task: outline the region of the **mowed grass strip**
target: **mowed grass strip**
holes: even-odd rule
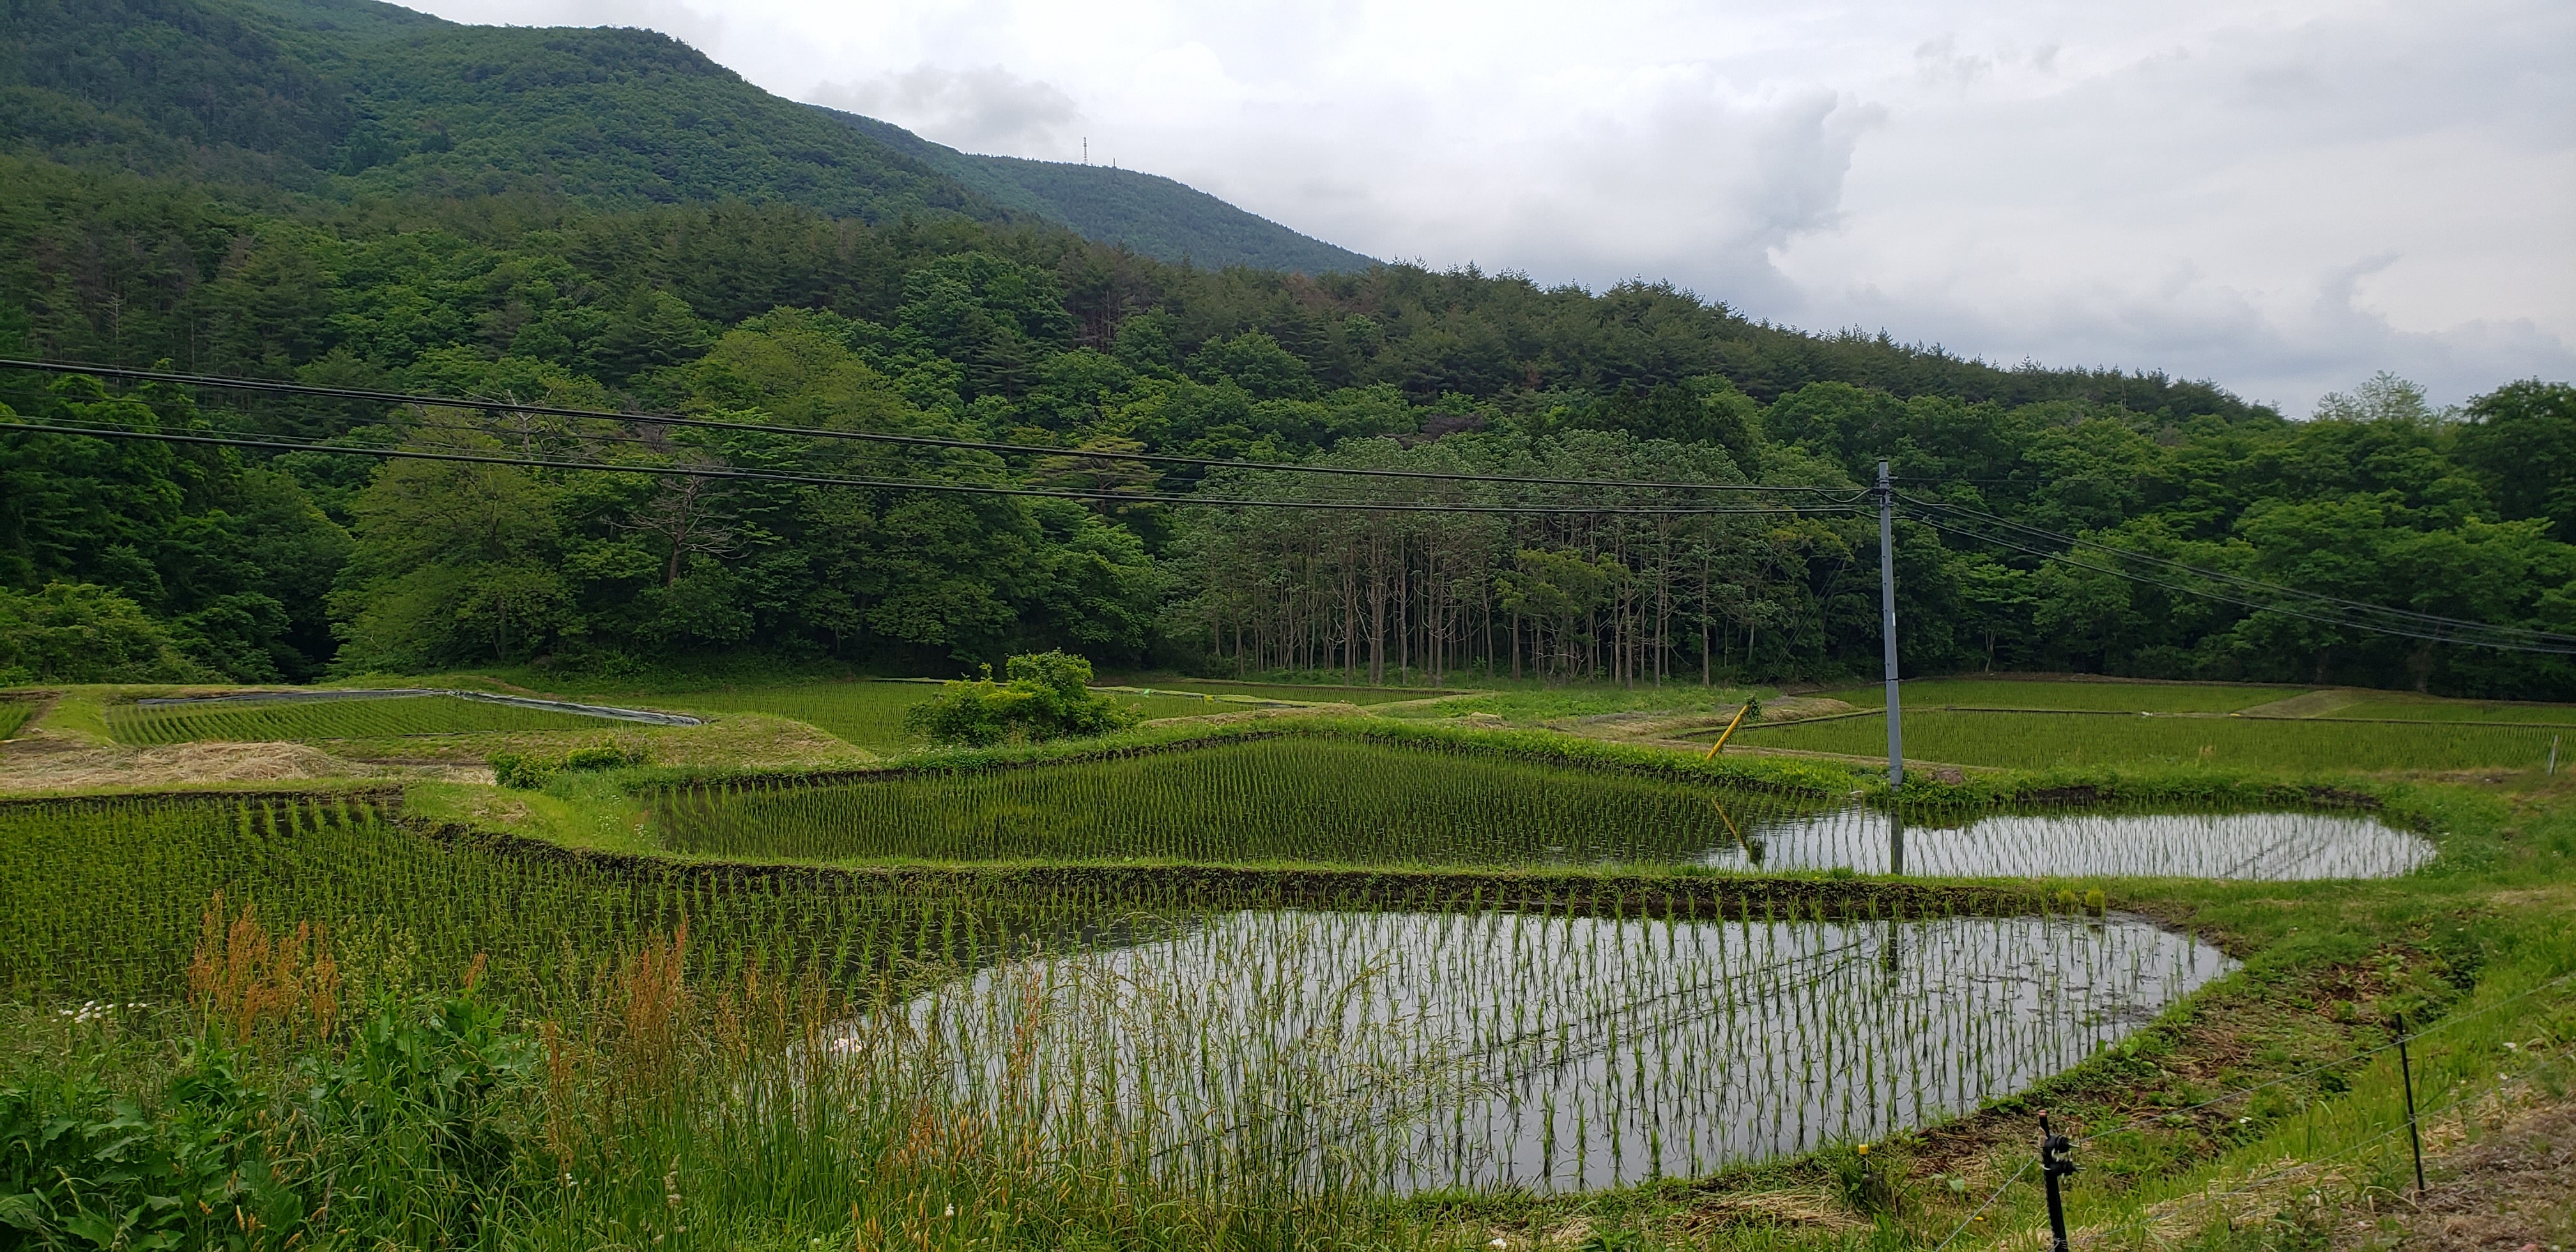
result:
[[[1727,794],[1725,814],[1710,802],[1716,790],[1602,770],[1418,747],[1287,736],[1098,760],[973,772],[908,774],[844,784],[689,788],[664,794],[654,804],[652,829],[668,848],[689,853],[828,861],[1158,861],[1242,863],[1514,865],[1612,862],[1665,864],[1698,859],[1770,816],[1813,808],[1772,796]]]
[[[894,754],[924,745],[925,741],[906,729],[902,720],[907,709],[939,693],[940,687],[933,683],[889,681],[849,681],[750,686],[656,697],[656,705],[696,713],[761,713],[805,722],[860,748]],[[1228,711],[1223,703],[1184,697],[1139,697],[1110,692],[1121,704],[1137,708],[1145,718],[1185,717]]]
[[[202,741],[262,742],[397,737],[472,733],[611,729],[626,725],[613,719],[433,695],[274,701],[209,701],[166,704],[114,704],[106,709],[107,728],[118,743],[160,745]]]
[[[2311,689],[2297,686],[2259,686],[2235,684],[2187,684],[1958,678],[1906,680],[1900,696],[1908,708],[1950,706],[1981,708],[2162,712],[2232,712],[2293,697]],[[1866,709],[1885,706],[1882,684],[1819,693]]]
[[[2306,771],[2417,769],[2534,768],[2544,764],[2555,729],[2538,725],[2531,728],[2211,717],[2118,716],[2082,713],[1996,713],[1908,707],[1903,716],[1904,752],[1909,759],[1969,765],[2040,769],[2068,766],[2193,764]],[[1749,728],[1738,731],[1734,742],[1754,746],[1883,757],[1887,748],[1884,714]]]

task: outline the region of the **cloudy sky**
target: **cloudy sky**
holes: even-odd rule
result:
[[[1323,0],[1294,3],[990,0],[414,0],[456,21],[652,27],[685,40],[777,94],[877,115],[968,151],[1080,159],[1167,174],[1310,234],[1383,258],[1523,272],[1544,283],[1666,279],[1752,314],[1817,330],[1856,325],[1998,362],[2164,368],[2305,414],[2317,396],[2391,369],[2451,403],[2515,377],[2576,378],[2576,73],[2576,5],[2562,0],[2249,0],[1705,3]]]

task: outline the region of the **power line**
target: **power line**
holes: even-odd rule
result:
[[[417,460],[694,478],[763,481],[829,487],[923,491],[1123,503],[1384,512],[1659,516],[1831,514],[1849,513],[1848,505],[1700,506],[1568,505],[1491,505],[1451,502],[1332,501],[1167,495],[1143,495],[1101,491],[883,479],[713,467],[657,466],[398,448],[356,447],[270,439],[0,420],[0,431],[22,430],[113,439],[331,454],[398,460]]]
[[[0,358],[0,367],[64,374],[84,374],[149,382],[430,407],[473,408],[545,416],[614,421],[1024,455],[1124,460],[1215,469],[1537,485],[1732,492],[1765,492],[1830,495],[1847,493],[1850,489],[1817,486],[1635,481],[1484,474],[1339,466],[1046,446],[689,418],[672,414],[623,413],[496,400],[444,397],[119,367]]]
[[[2521,627],[2498,626],[2472,620],[2406,610],[2270,583],[2075,536],[2066,535],[1960,505],[1908,497],[1908,503],[1964,514],[2047,540],[2104,551],[2128,558],[2255,590],[2309,599],[2433,626],[2450,626],[2518,635],[2542,641],[2576,645],[2576,637]]]

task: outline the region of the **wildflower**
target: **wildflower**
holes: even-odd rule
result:
[[[945,1206],[943,1215],[947,1217],[953,1217],[957,1214],[953,1203]]]
[[[1869,1153],[1871,1145],[1865,1142],[1858,1145],[1857,1150],[1858,1154],[1865,1156]]]

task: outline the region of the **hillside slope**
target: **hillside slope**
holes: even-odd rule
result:
[[[1117,168],[964,153],[882,121],[827,108],[819,111],[945,173],[997,203],[1065,225],[1095,241],[1121,245],[1157,259],[1216,268],[1239,265],[1312,274],[1364,270],[1378,263],[1375,259],[1292,230],[1170,178]]]
[[[15,0],[0,12],[0,152],[317,193],[462,197],[514,192],[558,196],[609,209],[730,200],[792,204],[876,223],[919,214],[1049,222],[1162,259],[1316,271],[1366,268],[1369,259],[1306,237],[1165,178],[962,154],[878,121],[811,108],[769,94],[684,44],[649,30],[466,26],[372,0]]]

